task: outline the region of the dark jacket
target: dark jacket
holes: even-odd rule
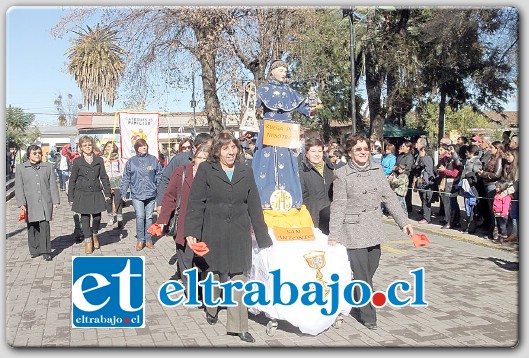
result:
[[[174,155],[169,162],[165,167],[160,178],[159,183],[157,189],[157,194],[156,199],[157,205],[161,205],[166,189],[171,178],[176,168],[182,166],[189,164],[192,160],[193,153],[189,151],[187,152],[181,152]]]
[[[388,237],[384,234],[381,210],[381,203],[384,203],[389,212],[401,229],[408,224],[407,214],[403,209],[383,172],[382,167],[371,161],[364,169],[355,165],[349,160],[345,166],[335,171],[335,178],[333,182],[333,200],[331,204],[330,230],[329,239],[336,241],[349,249],[367,248],[385,242]]]
[[[483,172],[479,175],[482,179],[485,186],[494,185],[502,177],[503,169],[503,157],[499,156],[495,160],[492,156],[489,160],[483,167]]]
[[[265,223],[259,195],[253,174],[252,169],[244,164],[236,162],[231,182],[219,163],[204,162],[199,166],[192,185],[187,207],[184,224],[184,237],[192,236],[205,243],[211,251],[203,257],[209,266],[209,270],[224,273],[236,273],[249,271],[252,264],[252,241],[251,230],[252,226],[258,244],[260,248],[272,246],[272,242]]]
[[[303,203],[307,208],[313,221],[314,227],[319,227],[320,219],[320,211],[329,206],[332,200],[332,183],[334,175],[333,165],[328,160],[324,160],[325,164],[324,169],[324,177],[319,173],[308,160],[305,155],[301,162],[299,172],[303,199]],[[329,227],[325,224],[325,228]],[[328,221],[328,217],[325,219]]]
[[[174,238],[176,243],[185,246],[184,227],[184,223],[190,191],[193,180],[193,168],[194,164],[192,163],[185,166],[186,170],[183,189],[181,191],[182,182],[182,177],[184,170],[183,166],[178,167],[174,170],[165,192],[165,194],[161,203],[161,210],[156,223],[167,225],[169,222],[171,215],[174,211],[178,203],[178,198],[181,192],[182,194],[180,205],[179,215],[177,223],[177,232]]]
[[[157,188],[163,170],[161,164],[155,156],[148,154],[138,154],[134,156],[127,161],[123,175],[121,189],[121,195],[124,196],[129,188],[130,186],[131,198],[141,200],[145,200],[155,198],[157,193]]]
[[[71,174],[69,180],[68,197],[68,201],[72,203],[72,211],[83,214],[97,214],[106,210],[105,196],[110,197],[111,190],[108,176],[105,169],[103,159],[94,154],[92,163],[88,164],[82,155],[73,161]],[[102,189],[105,192],[103,197]]]
[[[51,164],[42,162],[34,168],[28,160],[26,162],[16,165],[15,188],[15,193],[17,206],[26,206],[27,212],[27,222],[52,221],[53,205],[60,203],[59,194],[56,181],[55,170]]]
[[[400,164],[404,164],[406,168],[405,174],[410,175],[414,162],[414,158],[412,152],[410,151],[409,153],[403,154],[399,154],[397,157],[395,166],[399,166]]]

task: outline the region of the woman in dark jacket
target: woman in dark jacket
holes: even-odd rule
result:
[[[311,138],[306,140],[305,145],[305,155],[301,162],[299,171],[303,198],[303,204],[306,205],[312,219],[314,226],[318,228],[327,236],[329,232],[330,206],[332,199],[332,183],[334,174],[333,165],[326,159],[324,159],[324,143],[319,139]]]
[[[490,145],[489,149],[491,157],[484,165],[482,171],[478,172],[479,177],[481,177],[485,188],[486,197],[489,205],[487,206],[489,211],[490,224],[487,229],[488,233],[487,235],[489,239],[493,240],[493,235],[495,219],[494,214],[492,210],[493,200],[496,193],[496,182],[502,177],[503,169],[503,165],[504,147],[500,141],[495,141]]]
[[[215,139],[208,161],[199,166],[191,188],[184,224],[184,235],[189,246],[199,241],[205,242],[211,251],[203,256],[216,282],[224,282],[229,280],[246,282],[252,263],[252,239],[251,232],[252,226],[259,247],[263,248],[273,245],[265,222],[258,191],[251,168],[237,160],[239,149],[239,142],[231,133],[221,132]],[[238,335],[242,341],[256,342],[248,330],[248,311],[242,300],[243,291],[236,291],[233,295],[234,300],[239,305],[227,307],[228,319],[226,326],[227,331]],[[217,323],[218,307],[206,307],[206,318],[209,324]],[[216,298],[220,292],[215,290]]]
[[[179,268],[179,272],[182,273],[187,269],[192,268],[194,255],[192,250],[186,244],[184,233],[184,222],[191,186],[199,166],[201,163],[206,161],[211,150],[211,146],[207,144],[200,144],[194,153],[192,162],[184,166],[177,167],[173,172],[161,203],[161,207],[156,224],[161,224],[162,229],[169,221],[178,204],[179,195],[181,194],[180,203],[180,207],[177,222],[177,232],[174,238],[176,245],[177,263]],[[187,275],[181,275],[182,282],[187,288]],[[185,179],[182,178],[185,172]]]
[[[81,225],[85,242],[85,254],[91,254],[94,249],[99,249],[100,245],[97,234],[99,230],[101,219],[101,212],[106,211],[106,201],[110,199],[111,192],[109,179],[105,169],[104,162],[101,157],[94,155],[93,148],[94,142],[92,137],[88,136],[83,136],[79,139],[82,155],[74,160],[69,181],[68,200],[74,212],[81,214]],[[89,224],[92,218],[92,226]]]

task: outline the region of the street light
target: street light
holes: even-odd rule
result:
[[[356,132],[356,115],[355,92],[355,30],[353,21],[354,19],[354,12],[352,7],[351,7],[347,9],[342,9],[343,17],[349,17],[350,29],[350,51],[351,73],[351,115],[352,125],[351,127],[353,136]]]

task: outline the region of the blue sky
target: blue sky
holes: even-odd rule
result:
[[[68,59],[65,53],[71,45],[68,39],[77,35],[72,34],[61,39],[57,39],[52,36],[50,30],[68,12],[60,7],[12,7],[6,14],[6,106],[21,107],[26,113],[34,113],[38,125],[49,124],[56,125],[58,116],[54,103],[55,99],[61,93],[64,99],[69,93],[82,104],[81,92],[72,76],[67,71],[66,63]],[[146,110],[161,111],[192,111],[190,105],[191,93],[179,92],[160,95],[160,100],[147,106]],[[115,111],[124,109],[123,102],[117,99],[113,108],[103,104],[103,111]],[[85,106],[81,111],[89,111]],[[95,111],[95,107],[90,107],[90,111]],[[197,77],[197,87],[201,86],[199,82]],[[197,106],[197,111],[202,110]]]
[[[49,124],[56,125],[58,116],[54,101],[60,93],[64,97],[70,93],[82,104],[82,98],[81,93],[73,77],[67,73],[66,64],[67,60],[66,51],[71,45],[68,40],[72,35],[67,36],[61,39],[55,39],[50,32],[51,28],[59,22],[60,17],[68,12],[60,7],[30,6],[26,7],[11,7],[6,14],[6,106],[10,105],[22,108],[26,112],[35,114],[37,125]],[[191,95],[189,90],[159,95],[159,100],[155,103],[147,104],[145,110],[158,111],[193,111],[189,104]],[[125,108],[122,102],[118,97],[113,108],[103,105],[103,111],[117,111]],[[514,98],[512,103],[506,105],[506,110],[517,110],[517,102]],[[197,92],[197,101],[202,102],[201,93]],[[197,86],[199,89],[201,84],[197,76]],[[89,111],[85,106],[81,111]],[[96,110],[91,107],[90,111]],[[202,109],[197,107],[197,111]]]

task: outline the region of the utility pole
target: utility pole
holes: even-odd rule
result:
[[[191,106],[193,109],[193,122],[195,128],[196,126],[196,110],[195,91],[195,74],[193,70],[192,75],[192,93]]]
[[[355,38],[354,15],[354,11],[352,7],[348,9],[343,9],[343,16],[348,15],[350,22],[350,51],[351,73],[351,115],[352,125],[351,127],[353,136],[356,132],[356,115],[355,92]]]

